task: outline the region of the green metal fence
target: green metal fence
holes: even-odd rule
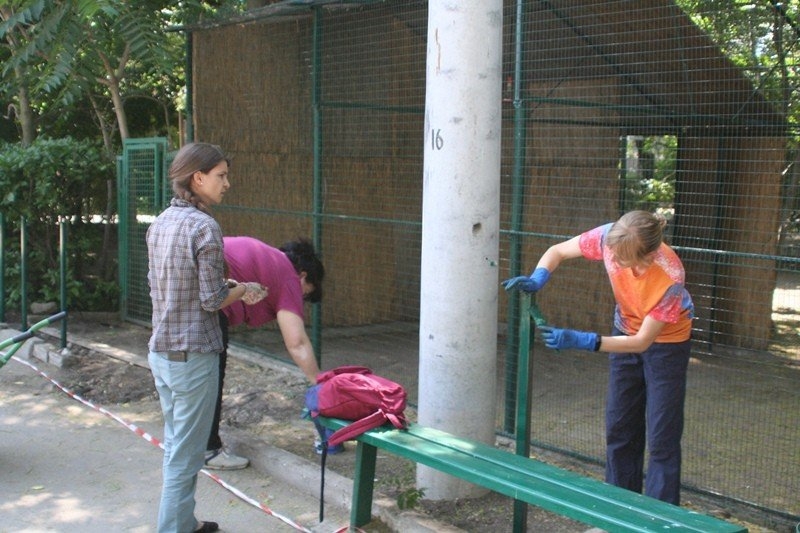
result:
[[[122,155],[118,159],[117,169],[118,177],[118,230],[120,297],[121,315],[124,319],[149,325],[152,307],[147,280],[148,263],[145,236],[150,222],[162,211],[172,194],[167,191],[168,183],[166,176],[169,161],[166,139],[160,138],[130,139],[125,141]]]
[[[502,216],[500,278],[530,271],[548,245],[610,220],[632,207],[662,211],[669,219],[668,238],[683,259],[697,311],[686,411],[684,482],[689,492],[709,494],[762,515],[766,522],[800,517],[800,427],[796,422],[800,393],[800,213],[796,164],[799,132],[793,115],[798,35],[795,11],[772,2],[753,2],[743,15],[738,4],[598,1],[579,2],[506,2],[504,13]],[[233,187],[217,212],[226,234],[251,234],[276,245],[301,233],[315,237],[327,269],[326,299],[314,315],[325,367],[340,362],[369,364],[376,357],[390,357],[388,376],[400,379],[416,371],[427,18],[426,2],[390,1],[333,9],[280,2],[237,20],[193,28],[195,122],[198,139],[220,144],[233,155]],[[596,465],[604,456],[603,413],[607,366],[605,358],[594,354],[549,351],[533,342],[533,444]],[[144,232],[147,217],[158,213],[158,191],[164,191],[163,169],[151,170],[153,161],[163,161],[165,147],[144,140],[124,153],[121,176],[127,238],[123,239],[125,311],[129,319],[149,321]],[[564,265],[538,299],[549,321],[560,326],[608,331],[613,303],[602,269],[581,262]],[[514,301],[501,293],[498,347],[501,390],[498,432],[513,428],[515,366],[517,310]],[[277,331],[235,330],[232,340],[276,357],[286,357]]]

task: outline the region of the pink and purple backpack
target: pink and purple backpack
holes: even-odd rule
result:
[[[407,395],[405,389],[400,385],[386,378],[373,374],[369,368],[362,366],[343,366],[320,373],[317,377],[317,385],[310,388],[306,395],[306,405],[314,419],[317,415],[355,421],[346,427],[338,430],[327,437],[328,446],[332,447],[388,422],[398,429],[406,429],[407,423],[404,413]]]

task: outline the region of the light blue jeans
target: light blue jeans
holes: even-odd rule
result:
[[[204,465],[206,445],[212,423],[218,390],[218,379],[219,365],[218,354],[189,353],[186,362],[169,361],[164,353],[149,352],[148,359],[158,393],[164,419],[164,434],[163,483],[158,520],[158,533],[191,533],[199,526],[198,522],[194,515],[197,475]]]

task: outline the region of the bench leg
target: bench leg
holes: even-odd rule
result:
[[[514,503],[513,526],[512,533],[527,533],[527,525],[528,505],[525,501],[515,500]]]
[[[359,527],[368,523],[371,521],[371,511],[373,495],[377,448],[373,446],[358,442],[357,444],[356,455],[352,504],[350,521],[352,526]]]

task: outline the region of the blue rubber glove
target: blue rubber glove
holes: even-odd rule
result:
[[[561,329],[548,326],[538,328],[542,333],[543,338],[547,347],[559,350],[573,348],[591,351],[595,351],[598,344],[599,334],[592,332],[586,332],[568,329]]]
[[[507,291],[515,289],[527,292],[536,292],[543,288],[549,279],[550,277],[550,273],[546,268],[540,267],[534,270],[530,276],[520,276],[508,279],[501,283],[504,288]]]

